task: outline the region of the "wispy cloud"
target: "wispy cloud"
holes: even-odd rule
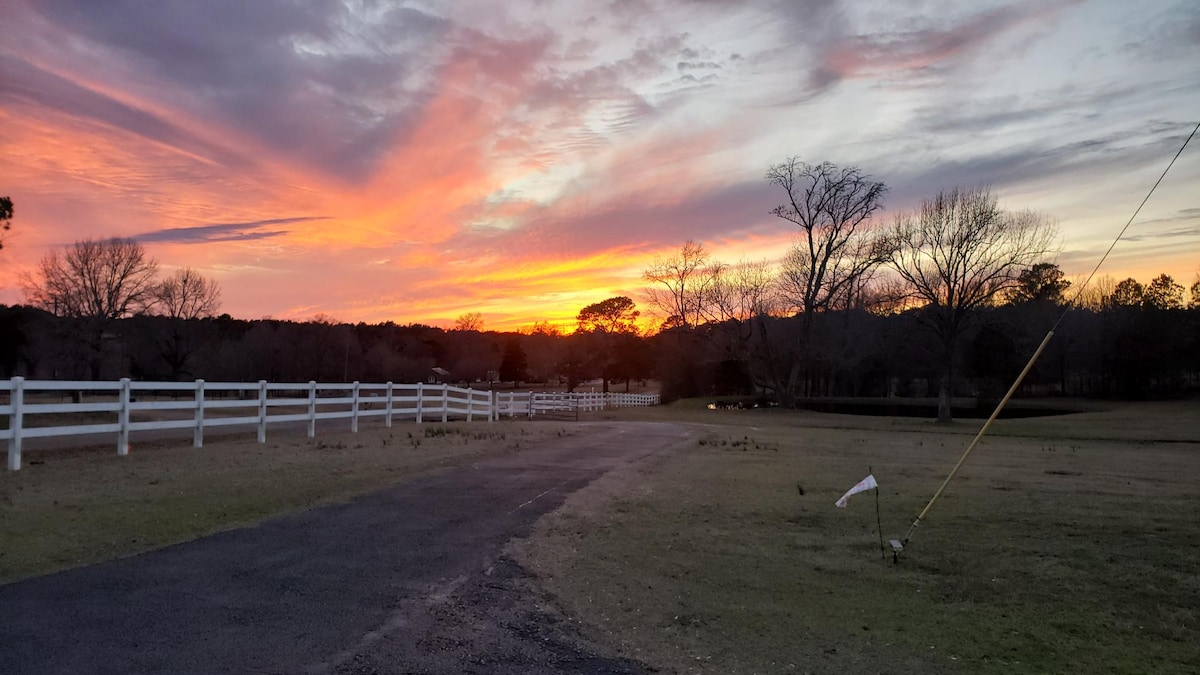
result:
[[[19,254],[87,236],[137,236],[165,264],[199,266],[229,287],[227,311],[249,317],[321,310],[348,320],[441,320],[476,307],[510,326],[578,311],[574,304],[637,291],[641,265],[692,238],[733,254],[784,249],[793,233],[768,214],[780,197],[762,177],[767,166],[791,155],[857,165],[891,185],[887,208],[904,209],[944,187],[987,183],[1011,206],[1039,208],[1063,223],[1067,254],[1093,250],[1101,228],[1145,193],[1140,182],[1174,150],[1196,109],[1200,54],[1196,3],[1180,0],[1151,5],[985,0],[982,4],[942,3],[871,4],[834,0],[761,3],[621,0],[606,3],[437,1],[410,7],[375,2],[295,3],[289,0],[128,3],[17,0],[6,16],[6,39],[0,46],[1,191],[14,197],[21,215],[0,276],[17,274],[38,256]],[[1119,260],[1164,260],[1191,235],[1200,167],[1184,157],[1144,216],[1166,240],[1137,233]]]
[[[849,36],[826,56],[825,67],[840,79],[881,76],[897,73],[919,73],[933,67],[982,52],[994,40],[1023,26],[1040,24],[1046,17],[1062,10],[1067,6],[1079,4],[1082,0],[1059,0],[1055,2],[1022,2],[990,9],[943,26],[931,25],[905,30]]]
[[[268,226],[317,221],[331,219],[327,216],[314,216],[271,219],[242,223],[229,223],[177,228],[170,228],[136,234],[133,238],[139,241],[149,243],[178,243],[197,244],[217,242],[258,240],[288,235],[291,230],[283,229],[261,229]]]

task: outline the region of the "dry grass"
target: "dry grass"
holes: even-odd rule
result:
[[[628,418],[696,419],[694,445],[607,476],[570,498],[564,508],[539,523],[532,538],[515,546],[521,559],[541,576],[566,609],[626,654],[673,672],[736,673],[813,672],[1059,672],[1190,673],[1200,671],[1200,574],[1200,502],[1194,482],[1200,467],[1200,409],[1194,402],[1127,406],[1063,417],[1002,421],[918,530],[901,565],[881,560],[872,494],[859,495],[842,511],[831,502],[872,468],[880,483],[885,537],[901,537],[977,429],[979,421],[940,426],[914,420],[761,411],[700,411],[696,406],[621,413]]]
[[[301,432],[275,432],[265,445],[256,443],[252,432],[229,440],[207,442],[203,449],[192,449],[188,440],[148,444],[135,442],[131,455],[117,458],[111,447],[26,452],[26,466],[17,472],[0,472],[0,583],[139,552],[257,521],[275,514],[346,499],[392,484],[413,473],[461,464],[481,456],[511,452],[557,434],[561,424],[503,421],[497,423],[397,424],[392,429],[370,428],[358,434],[328,433],[309,440]]]

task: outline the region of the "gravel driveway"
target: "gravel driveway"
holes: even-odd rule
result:
[[[566,496],[612,469],[678,443],[688,432],[671,424],[581,423],[578,434],[512,455],[419,477],[350,502],[315,509],[128,558],[0,586],[0,673],[642,673],[645,669],[585,640],[539,589],[536,580],[501,552],[510,539],[526,536],[535,519],[560,505]]]

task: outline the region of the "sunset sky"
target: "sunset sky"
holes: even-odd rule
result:
[[[11,196],[17,213],[0,262],[0,303],[21,302],[19,277],[51,248],[89,237],[137,237],[166,270],[188,265],[221,282],[224,311],[241,318],[308,318],[320,312],[345,321],[451,324],[463,312],[481,311],[488,329],[515,329],[543,319],[567,321],[584,305],[621,293],[640,300],[642,268],[693,238],[727,261],[780,257],[795,232],[768,213],[782,198],[762,177],[769,165],[789,157],[856,165],[889,185],[888,212],[906,209],[943,188],[989,184],[1007,207],[1037,209],[1059,221],[1063,241],[1058,263],[1071,276],[1089,271],[1200,118],[1200,4],[1193,0],[976,2],[718,1],[513,2],[9,0],[0,48],[0,195]],[[1143,280],[1164,271],[1189,286],[1200,269],[1200,142],[1193,141],[1101,273]]]

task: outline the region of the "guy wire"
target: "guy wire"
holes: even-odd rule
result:
[[[901,547],[906,547],[916,529],[926,516],[976,446],[1018,388],[1053,336],[1055,331],[1069,312],[1071,305],[1077,302],[1083,290],[1093,278],[1172,167],[1200,128],[1200,122],[1195,127],[1129,219],[1079,289],[1074,299],[1067,306],[1049,331],[1001,400],[927,504],[910,526],[901,543]]]

